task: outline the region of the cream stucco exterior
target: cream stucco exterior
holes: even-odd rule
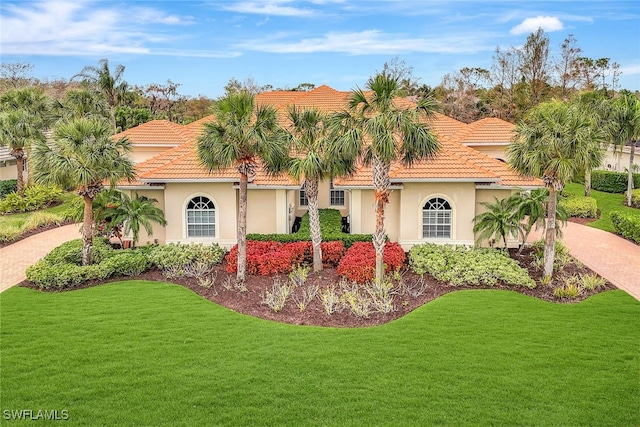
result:
[[[624,172],[628,170],[630,158],[630,147],[625,147],[621,153],[620,149],[615,152],[613,148],[609,148],[605,153],[605,157],[602,163],[602,169],[619,172]],[[633,172],[640,171],[640,148],[636,148],[634,154],[634,163],[636,170]]]

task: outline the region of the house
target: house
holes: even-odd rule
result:
[[[17,169],[16,165],[17,161],[15,157],[10,154],[10,149],[6,147],[0,147],[0,181],[9,180],[13,180],[17,179]],[[25,160],[24,165],[24,179],[27,180],[27,163]]]
[[[543,185],[539,179],[519,176],[503,160],[499,151],[511,139],[513,125],[498,119],[484,119],[469,125],[437,113],[431,124],[441,144],[441,150],[434,159],[420,161],[409,168],[392,163],[390,175],[392,193],[386,211],[385,225],[389,238],[400,243],[406,249],[421,242],[432,242],[474,245],[473,218],[484,210],[481,203],[507,197],[520,189],[536,188]],[[137,164],[137,181],[120,185],[121,190],[157,199],[168,223],[166,227],[155,226],[152,238],[141,234],[141,241],[208,243],[214,242],[229,248],[236,243],[236,222],[238,207],[238,173],[232,168],[211,173],[200,164],[196,151],[197,138],[210,116],[185,126],[161,120],[152,121],[121,133],[114,137],[128,137],[132,143],[133,157]],[[307,208],[303,184],[286,175],[271,177],[259,170],[249,179],[247,221],[248,233],[290,233],[297,217],[303,216]],[[320,185],[319,207],[338,209],[349,224],[351,233],[373,233],[375,223],[373,200],[372,170],[361,165],[353,176],[335,178]],[[295,105],[299,108],[312,107],[327,111],[337,111],[346,107],[349,93],[337,91],[327,86],[321,86],[309,92],[276,91],[259,94],[255,102],[274,106],[283,121],[289,106]],[[398,100],[399,104],[412,105],[410,100]]]
[[[600,169],[617,172],[627,172],[629,168],[631,149],[631,142],[623,147],[619,147],[615,148],[611,146],[608,147],[602,165]],[[637,141],[635,146],[634,155],[634,160],[632,168],[634,173],[640,172],[640,141]]]

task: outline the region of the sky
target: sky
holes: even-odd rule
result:
[[[124,80],[135,85],[172,82],[180,84],[179,93],[190,96],[220,97],[229,79],[253,79],[257,84],[278,87],[294,87],[301,83],[326,84],[342,91],[365,86],[367,79],[395,58],[413,68],[413,74],[421,83],[437,86],[444,75],[468,66],[490,69],[495,48],[522,47],[528,34],[542,28],[550,38],[550,55],[559,56],[561,42],[572,33],[585,56],[596,59],[607,57],[621,65],[621,88],[640,91],[640,1],[509,1],[290,0],[238,1],[216,0],[195,1],[43,0],[1,0],[0,5],[0,55],[2,62],[25,62],[33,65],[32,75],[43,80],[69,79],[88,65],[95,65],[105,57],[112,66],[125,65]]]

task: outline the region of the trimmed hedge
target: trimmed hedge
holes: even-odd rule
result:
[[[161,270],[173,267],[178,268],[183,268],[196,261],[205,263],[212,265],[221,263],[226,252],[223,248],[216,244],[211,245],[170,243],[172,244],[156,245],[147,248],[143,247],[140,249],[144,252],[151,263]]]
[[[610,171],[594,170],[591,175],[591,185],[592,189],[605,192],[614,193],[623,193],[627,190],[628,178],[628,173],[624,172],[614,172]],[[634,188],[640,188],[640,173],[633,174]]]
[[[517,262],[509,257],[505,252],[495,249],[459,247],[448,245],[425,244],[413,246],[409,253],[409,260],[412,270],[418,274],[429,274],[438,280],[449,283],[454,286],[471,285],[484,285],[493,286],[499,281],[507,285],[523,286],[529,288],[537,287],[535,281],[529,276],[527,271],[519,266]]]
[[[583,196],[572,196],[560,199],[559,204],[565,210],[568,217],[593,218],[597,218],[597,202],[595,198]]]
[[[4,198],[7,194],[13,193],[17,191],[17,180],[13,179],[15,180],[6,180],[0,181],[0,200]]]
[[[612,212],[610,216],[614,227],[616,231],[616,233],[639,244],[640,244],[640,214],[633,214],[617,212]]]
[[[350,248],[355,242],[372,242],[372,234],[350,234],[342,232],[342,217],[339,210],[331,209],[319,209],[320,225],[321,228],[322,240],[326,242],[335,241],[341,241],[346,249]],[[307,212],[302,218],[300,228],[296,233],[288,234],[247,234],[247,240],[258,241],[272,241],[282,243],[306,241],[310,241],[309,216]]]

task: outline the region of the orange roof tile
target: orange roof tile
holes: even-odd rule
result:
[[[505,121],[498,118],[486,118],[470,123],[462,130],[455,134],[456,141],[463,144],[476,145],[489,145],[497,143],[503,144],[510,143],[513,139],[515,126],[511,123]]]
[[[117,138],[127,137],[133,145],[148,145],[179,145],[189,141],[191,139],[190,135],[184,132],[184,126],[165,120],[153,120],[114,135],[113,138]]]

